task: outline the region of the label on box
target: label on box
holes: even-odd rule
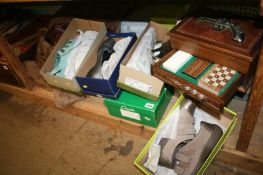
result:
[[[125,80],[125,84],[137,89],[138,89],[144,92],[148,93],[152,93],[153,89],[153,87],[149,85],[142,82],[136,80],[129,77],[126,77]]]
[[[153,109],[154,108],[154,104],[150,103],[146,103],[144,107],[149,109]]]
[[[137,120],[141,120],[140,115],[137,113],[132,111],[134,111],[134,110],[130,108],[123,106],[122,106],[120,110],[122,116],[123,116]]]

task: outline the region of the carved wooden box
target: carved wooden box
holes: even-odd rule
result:
[[[243,74],[247,74],[256,61],[256,59],[259,54],[262,38],[262,30],[254,27],[252,21],[244,20],[229,20],[234,25],[229,28],[225,27],[223,30],[219,31],[214,29],[213,25],[205,22],[196,17],[191,17],[185,19],[182,21],[167,34],[171,36],[171,46],[175,49],[184,51],[196,56],[200,57],[209,61],[224,65],[237,71]],[[236,32],[233,27],[238,27],[242,30],[244,34],[244,38],[243,42],[238,42],[234,40],[235,32]]]

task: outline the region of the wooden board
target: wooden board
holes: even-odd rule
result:
[[[101,98],[89,96],[82,101],[78,102],[73,105],[63,109],[58,109],[60,110],[83,118],[92,121],[96,122],[118,129],[149,139],[156,129],[124,120],[110,116],[106,108],[103,104],[103,99]],[[215,159],[224,163],[257,172],[258,173],[262,173],[263,167],[263,157],[257,157],[253,155],[246,153],[241,152],[233,149],[236,145],[226,145],[219,153]],[[11,94],[18,96],[27,100],[30,100],[46,106],[55,108],[54,101],[54,94],[51,89],[47,89],[39,87],[33,87],[32,91],[0,83],[0,90],[4,91]],[[176,100],[177,99],[173,99],[169,106],[169,109]],[[230,142],[235,144],[237,140]]]
[[[263,163],[262,158],[257,157],[257,156],[242,152],[229,148],[225,147],[216,155],[215,160],[217,160],[226,164],[231,165],[237,167],[243,168],[243,169],[258,173],[259,174],[263,174]]]
[[[57,109],[74,115],[79,117],[106,125],[116,128],[135,134],[140,135],[145,138],[149,138],[156,129],[138,124],[133,123],[128,121],[113,117],[109,114],[106,108],[103,103],[103,99],[96,97],[88,96],[83,100],[63,109]],[[55,96],[53,90],[48,90],[41,87],[33,87],[32,91],[1,83],[0,84],[0,90],[4,91],[22,98],[33,101],[46,106],[56,108],[54,102]]]
[[[210,64],[211,63],[207,61],[199,58],[196,59],[196,60],[185,69],[184,68],[183,72],[190,76],[194,78],[197,78]]]

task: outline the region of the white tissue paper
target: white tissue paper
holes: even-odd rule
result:
[[[109,60],[105,61],[104,62],[101,69],[101,73],[103,78],[105,79],[109,79],[116,66],[124,53],[128,46],[131,41],[132,37],[128,36],[130,37],[127,37],[123,38],[116,42],[113,48],[113,49],[115,52],[110,56]]]
[[[177,134],[177,128],[179,120],[180,114],[180,107],[177,107],[168,117],[169,117],[168,121],[160,128],[153,142],[153,143],[149,149],[149,152],[147,160],[144,165],[146,167],[153,172],[159,174],[158,170],[160,170],[162,171],[158,165],[158,163],[160,156],[161,148],[159,144],[159,143],[162,137],[163,138],[175,139]]]
[[[75,42],[79,44],[68,54],[70,54],[69,56],[68,63],[65,70],[65,78],[69,79],[73,79],[79,68],[81,64],[89,50],[96,37],[98,33],[99,32],[93,31],[87,31],[83,32],[82,30],[78,30],[79,35],[77,37],[77,41]]]
[[[153,49],[154,45],[156,42],[156,33],[154,28],[150,27],[144,35],[136,48],[133,53],[126,66],[134,69],[138,71],[144,72],[145,74],[150,75],[151,75],[151,65],[153,62],[152,54],[151,50]]]
[[[195,123],[194,127],[196,131],[196,133],[198,133],[200,129],[200,123],[203,121],[211,124],[215,124],[219,126],[222,130],[224,132],[226,131],[226,127],[221,124],[220,121],[206,112],[198,108],[196,108],[194,113]]]

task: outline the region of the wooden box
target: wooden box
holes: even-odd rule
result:
[[[256,64],[257,56],[259,55],[262,37],[262,30],[254,27],[252,21],[244,20],[230,20],[233,24],[240,27],[245,34],[244,40],[240,43],[234,40],[233,41],[234,33],[229,29],[224,29],[220,31],[214,30],[212,26],[201,21],[196,17],[191,17],[185,19],[182,21],[167,34],[170,35],[172,48],[184,51],[207,60],[213,62],[226,66],[235,70],[243,74],[247,74],[250,68]]]

